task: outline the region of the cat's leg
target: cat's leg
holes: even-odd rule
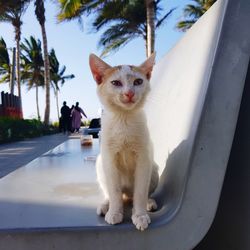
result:
[[[149,216],[147,213],[147,206],[149,187],[151,178],[152,166],[150,163],[151,162],[147,154],[143,154],[138,157],[137,164],[135,172],[135,180],[133,205],[132,220],[137,229],[142,231],[146,229],[150,223],[151,221]]]
[[[103,170],[102,159],[101,155],[98,155],[96,162],[96,167],[97,179],[100,187],[103,193],[105,198],[103,202],[99,205],[98,206],[96,211],[98,216],[105,216],[108,210],[109,206],[109,201],[107,189],[106,180],[105,175]]]
[[[113,158],[111,154],[107,153],[101,157],[103,157],[103,164],[105,167],[106,185],[108,196],[108,210],[106,213],[105,217],[105,221],[110,224],[117,224],[123,221],[123,208],[122,193],[120,175],[116,166],[115,165],[114,156]]]
[[[158,166],[154,161],[152,171],[150,184],[149,191],[149,197],[147,204],[147,211],[155,211],[157,208],[158,207],[156,201],[152,198],[150,196],[155,190],[157,187],[159,180]]]
[[[158,185],[159,181],[159,175],[158,171],[159,167],[158,166],[154,161],[152,167],[152,172],[151,177],[149,189],[149,196],[154,192]]]

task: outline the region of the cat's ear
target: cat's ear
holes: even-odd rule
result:
[[[95,81],[98,83],[96,84],[101,84],[103,79],[104,73],[107,69],[111,68],[111,66],[106,63],[94,54],[90,54],[89,59],[89,63],[91,71]]]
[[[151,74],[153,69],[153,67],[155,63],[155,52],[148,58],[147,59],[147,60],[139,66],[146,76],[148,80],[151,78]]]

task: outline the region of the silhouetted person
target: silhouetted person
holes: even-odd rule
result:
[[[72,126],[72,114],[71,116],[72,110],[73,110],[75,106],[73,104],[70,109],[70,115],[69,124],[69,128],[72,133],[74,132],[74,130]]]
[[[66,104],[66,100],[65,102],[64,100],[63,105],[61,109],[61,124],[63,133],[67,133],[65,132],[70,131],[70,109]]]
[[[73,132],[79,132],[79,131],[81,124],[81,118],[82,118],[81,114],[82,114],[87,118],[86,114],[84,112],[79,106],[79,102],[76,102],[76,104],[72,111],[71,110],[72,122],[72,128]]]

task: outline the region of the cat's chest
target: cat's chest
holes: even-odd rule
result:
[[[137,134],[136,129],[132,126],[114,126],[108,140],[110,144],[112,144],[118,148],[124,148],[122,149],[129,148],[134,148],[136,144],[140,143],[139,134]]]
[[[116,122],[109,126],[105,132],[107,136],[106,137],[106,143],[115,151],[121,151],[129,149],[129,150],[134,151],[135,151],[143,145],[145,139],[145,135],[143,125],[142,127],[140,123],[124,122]]]

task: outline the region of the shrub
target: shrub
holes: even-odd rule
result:
[[[42,123],[42,122],[35,119],[18,119],[6,117],[0,117],[0,143],[13,141],[20,140],[25,138],[29,138],[36,137],[44,135],[51,134],[58,132],[58,129],[51,125],[52,126],[47,126]]]
[[[88,127],[90,124],[90,120],[85,120],[82,122],[81,120],[81,126],[83,126]]]
[[[52,125],[53,127],[58,128],[59,128],[59,121],[55,121],[57,122],[53,122]]]

